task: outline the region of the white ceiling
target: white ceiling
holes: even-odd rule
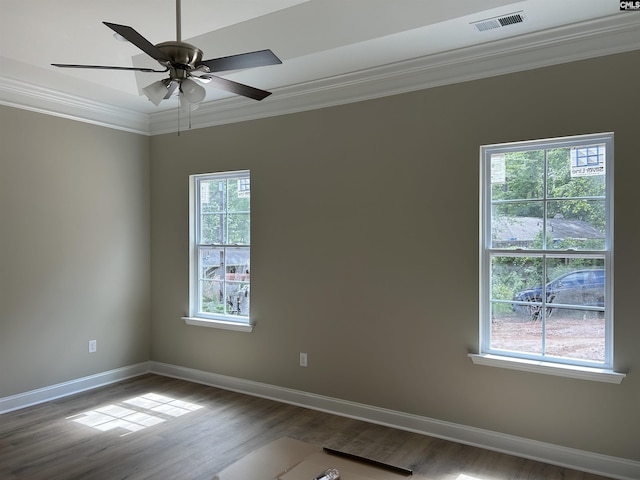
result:
[[[193,117],[192,123],[202,126],[352,101],[600,55],[640,49],[640,12],[620,12],[618,0],[456,0],[182,0],[182,39],[203,49],[205,59],[268,48],[283,60],[283,64],[228,73],[225,77],[275,93],[260,103],[208,87],[207,101]],[[176,99],[164,100],[158,108],[140,94],[140,89],[167,74],[55,68],[50,63],[66,63],[160,67],[157,63],[128,42],[118,41],[102,21],[132,26],[153,44],[176,39],[175,0],[0,0],[0,102],[144,133],[157,133],[174,130]],[[480,32],[471,23],[517,12],[524,13],[525,22]]]

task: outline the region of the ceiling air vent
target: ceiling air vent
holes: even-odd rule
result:
[[[523,11],[518,12],[500,16],[491,18],[471,23],[478,31],[486,31],[524,22],[526,18]]]

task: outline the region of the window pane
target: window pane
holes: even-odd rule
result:
[[[532,287],[537,288],[542,284],[542,270],[543,262],[542,257],[528,256],[493,256],[491,266],[491,300],[517,301],[526,302],[541,300],[539,298],[535,299],[531,296],[523,295],[518,295],[516,293],[530,290]],[[516,311],[520,311],[517,305],[502,304],[506,312]]]
[[[230,212],[248,212],[250,208],[250,194],[249,177],[243,178],[229,179],[227,183],[228,193],[228,205],[227,210]]]
[[[543,322],[534,320],[528,311],[508,311],[502,308],[505,304],[498,304],[492,303],[491,322],[490,348],[494,350],[499,350],[511,352],[517,352],[530,355],[542,355],[543,351]]]
[[[200,225],[200,238],[199,243],[204,244],[224,244],[224,230],[223,230],[225,214],[205,214],[201,216]]]
[[[588,307],[592,307],[596,310],[604,310],[605,302],[605,269],[604,259],[600,258],[547,258],[547,277],[552,279],[546,285],[548,303]]]
[[[227,216],[228,224],[228,239],[226,243],[231,244],[237,244],[246,245],[250,244],[250,213],[234,213]]]
[[[223,248],[209,247],[200,247],[200,278],[205,279],[216,279],[221,280],[222,271],[221,268],[224,261],[223,252]]]
[[[542,273],[543,259],[539,256],[493,256],[492,260],[491,283],[491,297],[490,348],[514,352],[542,355],[542,329],[539,322],[531,322],[539,317],[541,307],[540,288]]]
[[[547,356],[601,362],[605,362],[605,322],[603,312],[554,308],[551,314],[545,323],[546,337],[545,347]]]
[[[250,252],[248,247],[226,247],[226,259],[227,273],[249,274],[250,266]]]
[[[248,248],[238,247],[226,247],[225,282],[226,313],[232,315],[248,316],[250,307],[250,252]]]
[[[199,182],[200,184],[200,209],[201,213],[209,213],[220,212],[224,210],[225,202],[225,186],[226,180],[203,180]]]
[[[513,203],[500,204],[492,206],[491,243],[492,248],[542,248],[543,222],[543,206],[542,202],[517,202]]]
[[[491,154],[491,200],[519,200],[543,198],[544,162],[544,150],[513,152],[501,154]]]
[[[226,281],[227,314],[245,316],[249,316],[250,306],[250,284],[247,282]],[[230,277],[229,273],[226,277]]]
[[[224,314],[224,304],[223,285],[220,280],[201,280],[201,293],[200,297],[201,301],[201,312],[216,314]]]
[[[223,271],[222,266],[223,258],[223,249],[217,248],[204,247],[200,249],[200,290],[199,294],[200,306],[200,311],[208,313],[224,313],[223,292]]]
[[[604,201],[599,200],[573,199],[569,200],[549,201],[548,206],[547,234],[548,240],[547,249],[605,250],[605,242],[606,207]]]
[[[590,147],[579,147],[552,149],[547,151],[548,166],[547,189],[548,198],[589,197],[605,196],[606,191],[606,173],[604,153],[604,145],[597,145]]]

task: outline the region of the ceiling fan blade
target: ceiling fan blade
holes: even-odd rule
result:
[[[194,78],[209,79],[214,86],[221,89],[259,101],[271,95],[271,92],[266,91],[217,76],[208,74],[197,77],[192,77]]]
[[[149,68],[129,67],[112,66],[96,65],[89,65],[67,64],[61,64],[53,63],[52,66],[63,68],[73,68],[96,69],[124,70],[127,71],[138,71],[150,73],[163,73],[168,71],[170,69],[161,70],[157,70]]]
[[[161,62],[168,62],[170,59],[165,56],[156,46],[152,44],[134,29],[129,26],[115,24],[107,22],[102,23],[111,29],[133,44],[153,58]]]
[[[216,72],[233,70],[251,68],[268,65],[281,64],[282,62],[270,49],[262,50],[212,59],[199,62],[196,66],[206,65],[211,72]]]

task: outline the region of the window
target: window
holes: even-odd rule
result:
[[[612,279],[613,134],[601,134],[481,147],[481,313],[481,337],[480,354],[559,365],[613,369],[612,315],[613,289]]]
[[[191,200],[190,245],[191,249],[190,278],[190,316],[184,319],[189,322],[202,325],[204,321],[220,321],[226,324],[248,325],[250,321],[250,175],[248,171],[232,172],[190,176]]]

